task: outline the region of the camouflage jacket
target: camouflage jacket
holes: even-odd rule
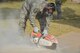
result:
[[[21,9],[20,16],[20,22],[23,27],[25,26],[24,22],[25,23],[27,18],[29,18],[30,22],[33,27],[36,26],[35,21],[36,20],[34,20],[36,15],[38,11],[42,11],[44,7],[48,2],[47,0],[25,0]]]

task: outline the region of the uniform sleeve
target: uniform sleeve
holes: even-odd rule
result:
[[[24,28],[25,26],[25,24],[26,20],[25,20],[27,13],[26,6],[26,2],[25,2],[20,10],[20,16],[19,23],[20,27]]]
[[[37,26],[36,25],[35,19],[36,15],[39,10],[40,9],[36,8],[37,7],[33,4],[31,8],[29,19],[32,26],[33,27]]]

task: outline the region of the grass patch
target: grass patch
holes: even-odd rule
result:
[[[80,32],[80,4],[66,3],[62,5],[62,19],[56,20],[57,19],[53,19],[50,25],[49,29],[49,33],[57,36],[61,35],[65,33],[74,32]],[[22,5],[23,2],[8,2],[6,3],[0,3],[0,8],[7,8],[20,9]],[[32,28],[29,21],[27,23],[26,32],[30,33],[32,30]],[[37,20],[36,21],[36,22],[38,25],[39,28],[39,24]]]
[[[57,20],[59,19],[53,19],[51,23],[50,22],[49,33],[54,35],[57,36],[67,33],[72,32],[79,32],[80,34],[80,9],[79,11],[80,7],[80,4],[78,4],[66,3],[62,5],[62,19]],[[25,29],[29,32],[30,31],[31,32],[32,31],[31,28],[32,28],[28,22],[28,24],[27,29]],[[36,22],[37,24],[39,23],[37,22]],[[38,26],[39,28],[39,25]]]
[[[57,20],[55,19],[54,18],[50,24],[49,31],[50,35],[51,34],[58,36],[66,33],[73,32],[79,32],[80,34],[80,12],[79,8],[80,10],[80,5],[78,4],[66,3],[62,5],[62,19]],[[31,31],[31,27],[28,23],[27,29],[25,29],[29,32],[30,31],[31,33],[32,29]]]
[[[21,8],[23,2],[2,2],[4,3],[0,3],[0,8],[8,8],[19,9]]]

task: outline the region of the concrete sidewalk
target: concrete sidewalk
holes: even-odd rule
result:
[[[80,53],[80,33],[75,32],[71,32],[63,35],[59,37],[58,36],[59,43],[57,49],[55,50],[48,49],[44,47],[38,48],[38,46],[37,48],[35,44],[31,43],[30,38],[31,37],[24,35],[26,34],[21,33],[21,31],[19,29],[18,21],[20,21],[16,18],[15,18],[18,14],[18,11],[14,10],[7,10],[9,9],[5,10],[3,9],[1,10],[0,11],[0,53]],[[7,12],[7,16],[6,14]],[[17,12],[17,15],[16,14]]]

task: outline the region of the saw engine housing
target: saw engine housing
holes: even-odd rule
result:
[[[32,32],[31,35],[32,39],[33,37],[33,42],[36,43],[38,42],[38,40],[39,40],[39,46],[40,45],[43,46],[52,46],[54,44],[58,44],[58,40],[52,35],[47,35],[46,37],[42,38],[39,37],[41,37],[43,35],[39,32],[40,33],[36,33]],[[40,38],[40,41],[39,39],[39,38]]]

